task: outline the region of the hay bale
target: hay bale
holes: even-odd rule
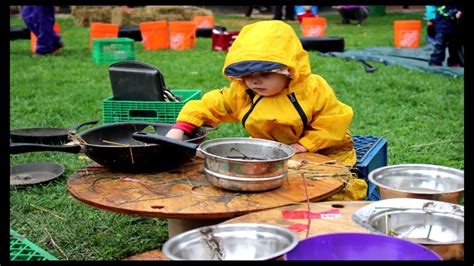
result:
[[[211,16],[213,15],[212,11],[194,6],[147,6],[146,9],[157,17],[166,17],[166,20],[171,21],[175,20],[188,21],[192,21],[194,16]]]
[[[10,6],[10,15],[15,15],[20,13],[20,6]]]
[[[112,11],[115,6],[71,6],[71,14],[75,20],[75,24],[81,26],[89,26],[91,22],[106,23],[111,23]]]
[[[153,15],[147,12],[145,8],[134,8],[132,12],[127,12],[121,8],[117,7],[112,10],[111,20],[113,24],[126,25],[138,26],[141,22],[154,21],[155,19]]]
[[[71,9],[71,13],[75,19],[76,25],[89,26],[90,22],[94,22],[111,23],[121,25],[126,25],[137,26],[142,22],[165,20],[170,21],[192,21],[194,16],[212,16],[213,14],[211,10],[201,8],[194,6],[156,6],[134,7],[132,11],[128,12],[122,8],[117,6],[73,6]]]

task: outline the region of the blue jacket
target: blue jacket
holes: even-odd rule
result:
[[[435,31],[438,33],[454,33],[456,29],[457,25],[461,22],[455,16],[458,11],[464,12],[463,8],[460,7],[455,5],[449,5],[451,6],[446,5],[448,6],[441,6],[437,8],[435,24]]]

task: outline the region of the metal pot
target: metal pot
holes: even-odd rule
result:
[[[287,176],[287,161],[296,153],[290,146],[275,141],[253,138],[224,138],[209,140],[199,144],[188,143],[154,134],[143,132],[138,132],[133,134],[134,138],[141,141],[146,142],[158,143],[162,145],[170,145],[174,149],[191,149],[199,152],[203,154],[205,158],[204,172],[206,177],[211,184],[217,187],[235,191],[264,191],[274,189],[280,187]]]
[[[369,181],[377,185],[382,199],[395,198],[417,198],[441,201],[458,204],[464,190],[464,171],[452,168],[442,166],[426,164],[402,164],[398,165],[386,166],[371,171],[368,176]]]
[[[298,243],[298,237],[296,233],[286,228],[269,224],[253,223],[234,223],[232,224],[220,224],[202,227],[187,231],[173,237],[166,241],[163,247],[163,252],[166,257],[172,260],[270,260],[275,259],[293,249]]]
[[[374,202],[357,210],[352,217],[355,223],[370,231],[381,234],[386,234],[412,241],[423,245],[437,253],[446,260],[464,260],[464,206],[439,201],[409,198],[393,198]]]
[[[222,138],[203,142],[198,149],[205,155],[205,166],[204,170],[206,177],[212,185],[222,188],[237,191],[264,191],[274,189],[280,187],[287,176],[287,161],[296,153],[290,146],[277,142],[268,140],[252,138]]]

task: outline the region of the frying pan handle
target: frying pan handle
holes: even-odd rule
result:
[[[188,149],[194,151],[196,151],[199,145],[194,143],[183,141],[178,140],[160,135],[152,133],[144,132],[136,132],[132,134],[132,136],[135,140],[138,140],[147,143],[152,143],[166,145]]]
[[[88,125],[96,124],[100,121],[98,120],[90,120],[92,121],[88,121],[80,123],[70,128],[71,129],[76,130],[83,126]]]
[[[10,154],[16,154],[32,152],[51,151],[56,151],[72,153],[77,153],[81,152],[81,146],[79,145],[65,145],[61,146],[49,145],[42,144],[24,143],[10,143]]]

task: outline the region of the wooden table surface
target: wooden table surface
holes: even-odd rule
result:
[[[309,200],[315,202],[328,198],[342,189],[343,184],[339,179],[331,177],[325,177],[314,180],[306,178],[304,182],[299,173],[291,173],[281,187],[267,192],[242,193],[220,189],[211,185],[203,174],[203,159],[196,158],[194,163],[187,164],[169,172],[134,173],[114,172],[95,163],[77,171],[67,181],[68,190],[77,200],[97,208],[113,212],[160,218],[191,219],[216,219],[231,218],[254,212],[280,207],[294,203],[306,201],[305,183]],[[294,155],[291,160],[299,162],[303,160],[310,162],[302,168],[312,168],[320,174],[336,174],[341,171],[341,162],[331,165],[317,164],[333,160],[328,157],[312,153],[300,153]]]
[[[322,202],[310,203],[310,215],[311,221],[309,224],[309,237],[323,234],[341,232],[370,232],[352,221],[352,216],[355,211],[373,202],[370,201],[326,201]],[[296,232],[300,240],[305,239],[308,226],[308,204],[297,204],[263,211],[255,212],[231,219],[224,222],[221,224],[236,223],[262,223],[280,226],[287,228]],[[149,251],[126,258],[125,260],[169,260],[158,248],[154,250]]]
[[[308,211],[308,204],[291,205],[264,211],[252,213],[231,219],[224,222],[224,224],[231,223],[262,223],[275,225],[287,228],[296,232],[301,240],[306,238],[307,229],[309,224],[309,232],[308,237],[329,233],[342,232],[369,232],[351,220],[352,216],[355,211],[373,202],[370,201],[326,201],[324,202],[310,203]],[[310,217],[310,221],[308,221],[308,212]]]

